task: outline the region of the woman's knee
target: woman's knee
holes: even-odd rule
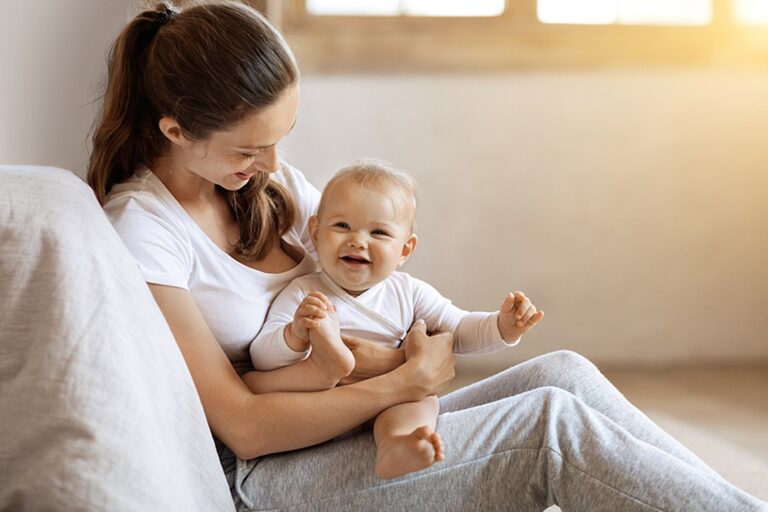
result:
[[[580,389],[584,382],[593,380],[594,377],[600,374],[595,365],[586,358],[571,350],[559,350],[538,357],[529,361],[531,371],[527,372],[532,380],[529,384],[530,388],[537,387],[551,386],[564,389],[570,392]]]
[[[560,443],[561,435],[572,427],[571,422],[578,422],[580,415],[578,411],[583,405],[578,397],[563,388],[555,386],[543,386],[526,392],[519,396],[523,401],[516,404],[518,408],[522,407],[528,411],[528,419],[519,423],[525,424],[534,432],[541,445],[548,446]]]
[[[596,366],[588,359],[575,351],[565,349],[549,353],[544,357],[547,357],[547,362],[555,367],[566,371],[579,370],[583,370],[591,372],[597,370]]]

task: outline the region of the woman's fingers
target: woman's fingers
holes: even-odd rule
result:
[[[455,363],[453,355],[453,334],[449,332],[441,333],[430,336],[426,334],[426,325],[418,320],[411,329],[406,338],[405,347],[405,356],[407,361],[414,363],[414,367],[417,371],[416,378],[421,389],[422,397],[431,394],[435,394],[451,381],[455,375]]]

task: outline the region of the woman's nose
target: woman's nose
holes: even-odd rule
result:
[[[263,148],[259,155],[260,157],[255,163],[256,168],[261,172],[271,173],[277,171],[279,167],[279,159],[276,146],[272,146],[267,148]]]

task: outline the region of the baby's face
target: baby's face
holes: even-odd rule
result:
[[[358,184],[341,182],[326,193],[325,205],[320,217],[311,222],[310,227],[321,265],[327,274],[340,286],[353,295],[358,295],[391,275],[409,256],[416,244],[416,237],[411,232],[411,221],[406,213],[398,210],[386,191],[363,187]]]

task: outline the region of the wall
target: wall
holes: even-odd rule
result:
[[[0,61],[3,71],[0,86],[0,163],[13,164],[19,163],[52,165],[83,171],[87,161],[86,136],[93,119],[106,65],[107,46],[126,21],[129,10],[128,2],[117,0],[64,0],[29,2],[2,0],[3,15],[0,19]]]
[[[337,168],[363,155],[388,159],[413,173],[422,187],[418,218],[420,246],[405,270],[431,282],[463,308],[495,309],[507,290],[523,289],[547,315],[518,351],[479,360],[482,364],[501,367],[512,361],[557,348],[573,348],[601,362],[663,364],[768,360],[768,175],[765,139],[768,128],[768,73],[752,71],[661,69],[519,73],[473,76],[306,76],[303,80],[299,123],[284,145],[286,157],[321,185]]]
[[[465,308],[494,309],[507,290],[524,289],[548,315],[520,349],[480,361],[487,366],[502,366],[514,360],[561,347],[573,348],[603,362],[666,363],[768,359],[768,177],[765,139],[768,127],[768,71],[650,69],[423,76],[304,76],[299,124],[284,145],[286,156],[320,186],[335,169],[360,156],[381,156],[411,171],[422,185],[418,222],[421,245],[406,269],[429,281]],[[105,69],[106,48],[133,9],[133,1],[68,0],[53,2],[3,2],[0,95],[0,162],[56,165],[83,172],[87,158],[86,141]]]

